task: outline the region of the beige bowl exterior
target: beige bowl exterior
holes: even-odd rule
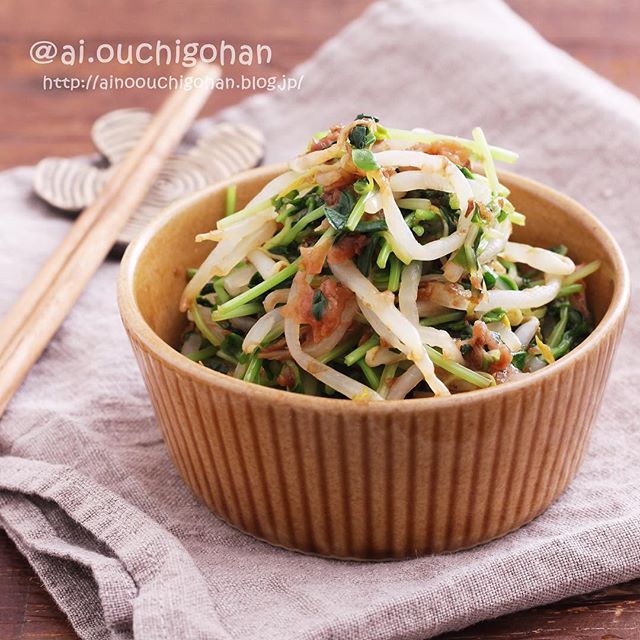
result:
[[[527,214],[527,227],[516,230],[516,238],[544,246],[565,242],[576,262],[600,259],[604,266],[589,280],[590,303],[599,323],[592,335],[565,358],[522,381],[442,399],[424,399],[365,404],[303,396],[245,383],[195,364],[175,351],[186,319],[177,311],[186,268],[200,264],[209,248],[193,241],[195,234],[211,229],[224,207],[224,193],[229,183],[236,182],[240,206],[283,167],[256,169],[176,203],[129,248],[123,260],[118,292],[121,313],[172,459],[189,487],[219,516],[237,528],[281,547],[334,557],[366,559],[399,558],[466,548],[499,537],[536,517],[564,491],[580,465],[601,399],[625,316],[629,294],[628,274],[619,249],[603,226],[578,203],[533,181],[503,173],[518,209]]]

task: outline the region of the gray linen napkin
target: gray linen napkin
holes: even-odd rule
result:
[[[632,392],[639,370],[640,340],[635,301],[584,468],[569,489],[542,517],[504,538],[465,552],[390,563],[351,563],[309,557],[274,548],[235,531],[207,511],[183,484],[168,458],[118,316],[115,293],[116,262],[106,262],[14,400],[0,426],[0,523],[20,548],[83,638],[220,639],[423,638],[489,618],[640,576],[640,439],[638,435],[640,395]],[[600,216],[624,248],[633,274],[639,266],[640,232],[635,220],[640,194],[640,103],[553,49],[498,0],[396,0],[375,5],[293,73],[304,76],[302,91],[254,97],[222,115],[260,125],[268,137],[268,161],[284,159],[304,146],[308,133],[361,112],[373,113],[394,126],[425,126],[462,135],[480,123],[492,141],[521,151],[520,172],[547,182],[578,198]],[[21,168],[0,174],[0,312],[6,310],[69,225],[30,196],[31,168]]]

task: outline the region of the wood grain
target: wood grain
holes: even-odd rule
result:
[[[269,73],[280,74],[306,58],[326,39],[370,4],[370,0],[329,0],[301,3],[290,0],[233,1],[229,0],[194,0],[178,3],[116,0],[88,3],[78,0],[4,0],[0,5],[0,58],[3,62],[3,74],[0,86],[0,168],[34,163],[46,155],[71,155],[90,151],[89,134],[91,123],[104,112],[126,106],[156,109],[161,99],[160,91],[135,91],[93,94],[87,92],[41,91],[42,68],[32,63],[27,54],[32,41],[44,39],[70,43],[78,40],[139,42],[157,38],[172,40],[176,38],[214,42],[224,38],[233,44],[265,42],[273,47],[274,55]],[[640,96],[640,3],[635,0],[507,0],[509,4],[549,40],[622,87]],[[464,631],[442,636],[441,640],[500,640],[529,638],[591,640],[635,640],[640,638],[640,580],[547,606],[485,622]],[[0,531],[0,638],[8,640],[77,638],[63,616],[6,535]],[[222,93],[209,105],[209,112],[236,101],[249,94],[237,90]],[[115,73],[117,68],[105,64],[104,73]]]

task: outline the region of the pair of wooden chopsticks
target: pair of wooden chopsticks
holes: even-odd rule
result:
[[[155,115],[143,136],[115,171],[94,203],[81,213],[65,238],[0,323],[0,417],[12,397],[59,327],[114,244],[120,231],[141,202],[167,158],[180,141],[204,104],[220,72],[219,67],[201,64],[194,67],[189,75],[191,79],[170,95]]]

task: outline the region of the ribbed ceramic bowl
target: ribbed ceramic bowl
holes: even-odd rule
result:
[[[187,268],[200,265],[211,245],[194,243],[194,235],[211,229],[224,208],[225,182],[174,204],[129,247],[123,261],[119,286],[120,310],[169,451],[186,484],[222,519],[242,530],[279,546],[329,556],[366,559],[404,557],[471,547],[522,526],[548,507],[564,490],[579,468],[601,400],[612,358],[623,324],[629,293],[628,274],[619,249],[603,226],[578,203],[540,184],[513,175],[503,174],[517,208],[527,214],[527,226],[514,232],[517,239],[544,246],[566,243],[575,262],[600,259],[603,267],[589,279],[589,301],[598,325],[584,343],[553,365],[514,383],[440,399],[422,399],[366,404],[298,395],[246,383],[206,369],[176,352],[186,320],[177,310]],[[241,206],[283,167],[265,167],[234,178]]]

